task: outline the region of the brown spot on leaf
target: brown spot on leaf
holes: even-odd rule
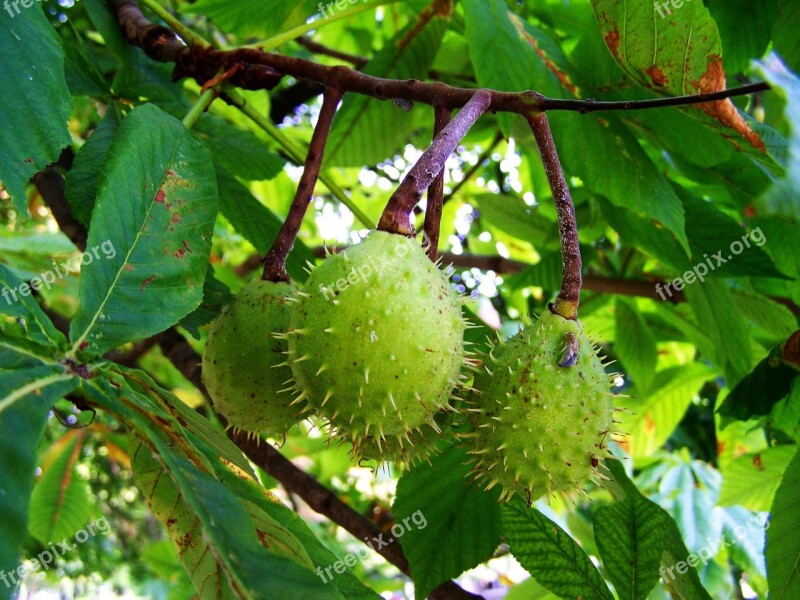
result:
[[[752,462],[753,462],[754,467],[758,470],[763,472],[764,468],[762,464],[761,454],[756,454],[753,458]]]
[[[141,285],[140,287],[140,291],[144,291],[144,288],[154,281],[156,278],[155,274],[143,280]]]
[[[655,422],[652,417],[648,412],[645,416],[645,430],[648,434],[652,434],[655,432],[656,426]]]
[[[653,65],[647,69],[646,68],[646,72],[649,76],[654,84],[659,87],[665,87],[667,80],[666,76],[662,70],[656,65]]]
[[[618,56],[618,48],[620,39],[618,31],[615,28],[604,37],[606,44],[611,52],[616,56]]]
[[[182,220],[180,217],[179,213],[177,211],[172,213],[172,223],[176,224],[182,222]]]
[[[163,189],[159,189],[155,197],[155,201],[162,204],[165,202],[166,196],[165,192]]]
[[[754,147],[763,152],[767,152],[764,142],[757,133],[752,130],[730,99],[725,99],[698,104],[697,107],[720,122],[725,126],[733,129],[739,133]],[[726,78],[721,57],[717,55],[710,55],[706,72],[701,76],[700,80],[691,82],[700,94],[708,94],[726,89]]]
[[[125,271],[132,271],[134,268],[133,264],[127,263],[123,267]]]

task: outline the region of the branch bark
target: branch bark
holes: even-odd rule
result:
[[[236,64],[239,68],[229,81],[234,85],[247,89],[271,89],[286,75],[326,86],[334,85],[344,92],[353,92],[381,99],[398,99],[454,109],[462,108],[474,95],[475,89],[451,86],[441,83],[426,83],[415,80],[394,80],[371,76],[343,66],[327,66],[301,59],[251,48],[243,48],[224,51],[198,45],[188,46],[171,29],[150,23],[142,14],[135,0],[108,0],[117,13],[117,17],[127,39],[142,48],[148,56],[158,61],[175,63],[174,78],[193,77],[202,85],[221,71],[227,72]],[[565,110],[586,113],[607,110],[633,110],[703,103],[771,89],[765,81],[713,93],[632,101],[604,101],[569,99],[552,99],[532,91],[512,92],[488,91],[491,97],[489,110],[493,112],[509,112],[526,115],[532,111]]]
[[[442,170],[447,159],[478,118],[490,107],[492,97],[491,93],[484,90],[478,90],[459,112],[435,138],[433,142],[411,169],[391,197],[379,221],[378,229],[392,233],[411,236],[416,233],[411,220],[412,211],[419,202],[422,196]]]
[[[444,169],[442,169],[429,187],[427,193],[427,204],[423,226],[427,245],[427,254],[431,261],[436,261],[438,256],[438,247],[440,236],[440,227],[443,205],[444,183]],[[434,139],[440,134],[449,122],[451,117],[451,111],[443,107],[435,107],[434,128]]]
[[[556,207],[559,229],[563,269],[561,287],[555,302],[550,310],[567,319],[577,319],[581,285],[581,271],[582,265],[574,206],[558,155],[546,115],[542,114],[531,115],[528,120],[537,143],[546,175],[551,189]]]
[[[306,157],[304,169],[288,214],[280,229],[275,241],[266,256],[262,279],[272,281],[290,281],[285,265],[287,256],[293,247],[304,217],[311,200],[319,174],[330,129],[337,107],[342,97],[341,91],[334,87],[329,87],[325,90],[323,102]]]

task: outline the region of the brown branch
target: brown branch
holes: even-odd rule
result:
[[[478,90],[459,112],[435,138],[433,142],[411,169],[390,198],[378,224],[379,230],[410,236],[416,235],[411,219],[412,212],[424,193],[443,169],[447,159],[475,122],[488,108],[491,102],[492,94],[484,90]]]
[[[158,61],[176,63],[174,78],[193,77],[202,85],[221,71],[226,73],[236,64],[238,69],[229,82],[246,89],[271,89],[286,75],[324,85],[335,85],[344,92],[353,92],[381,99],[396,98],[429,105],[457,109],[465,105],[475,93],[474,89],[451,86],[441,83],[426,83],[415,80],[393,80],[371,76],[343,66],[325,66],[309,61],[250,48],[243,48],[226,51],[187,45],[170,29],[152,24],[145,18],[134,0],[108,0],[116,10],[119,22],[127,39],[142,48],[148,56]],[[771,89],[767,83],[760,82],[713,93],[630,101],[604,101],[568,99],[551,99],[532,91],[511,92],[489,91],[491,98],[489,110],[493,112],[511,112],[527,116],[531,111],[564,110],[586,113],[607,110],[633,110],[703,103]]]
[[[34,176],[32,180],[45,204],[50,210],[60,229],[74,244],[82,252],[86,250],[88,235],[86,228],[73,217],[65,192],[65,180],[58,167],[62,167],[68,169],[71,165],[75,155],[70,147],[63,151],[57,163],[49,166]]]
[[[542,114],[531,115],[528,120],[537,143],[546,175],[551,188],[557,211],[563,267],[561,288],[551,310],[567,319],[577,319],[581,285],[581,269],[582,265],[574,206],[552,136],[546,115]]]
[[[444,169],[442,169],[427,190],[427,205],[423,226],[427,248],[427,255],[433,262],[437,260],[440,235],[440,227],[443,204],[444,180]],[[435,139],[450,121],[451,113],[449,109],[441,107],[435,107],[434,130],[433,135]]]
[[[293,247],[307,209],[311,201],[324,156],[325,147],[333,118],[343,93],[335,87],[328,87],[324,93],[324,97],[317,124],[314,130],[306,158],[304,169],[288,214],[280,229],[276,238],[265,259],[262,279],[272,281],[291,281],[285,267],[287,256]]]

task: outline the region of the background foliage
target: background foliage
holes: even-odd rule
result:
[[[666,2],[603,0],[465,0],[449,2],[423,0],[334,3],[321,16],[317,3],[268,0],[162,2],[195,32],[225,47],[256,43],[287,55],[335,65],[343,61],[295,40],[305,33],[370,75],[512,91],[535,90],[549,97],[628,101],[704,92],[765,79],[773,90],[704,105],[583,114],[552,110],[548,115],[576,205],[585,278],[580,317],[619,371],[617,404],[626,409],[604,487],[591,485],[581,497],[497,504],[495,494],[468,485],[463,451],[449,442],[437,458],[411,470],[353,464],[347,452],[302,424],[287,434],[280,451],[383,531],[420,510],[428,523],[398,539],[415,585],[375,554],[325,585],[315,573],[363,545],[316,513],[228,440],[185,362],[175,359],[175,341],[201,353],[208,323],[257,270],[288,209],[319,106],[319,93],[288,77],[273,91],[241,92],[250,106],[270,120],[265,128],[219,100],[188,129],[182,122],[201,92],[197,83],[171,78],[171,66],[155,62],[123,38],[113,13],[102,0],[6,4],[0,12],[0,286],[20,296],[0,301],[0,572],[7,574],[104,516],[112,526],[23,580],[24,591],[58,590],[68,595],[129,593],[145,597],[349,598],[354,597],[421,598],[449,579],[487,598],[796,598],[800,596],[796,526],[800,469],[797,453],[800,395],[797,321],[800,297],[800,8],[791,0]],[[516,114],[484,115],[447,164],[441,248],[456,266],[453,284],[473,299],[467,310],[481,328],[469,332],[474,342],[493,332],[510,337],[525,316],[539,314],[560,286],[561,264],[555,209],[531,133]],[[429,142],[433,120],[430,107],[347,94],[334,120],[321,180],[287,268],[298,281],[321,246],[352,243],[377,220],[390,194]],[[53,181],[64,186],[68,220],[48,201]],[[706,281],[689,282],[689,271],[708,264]],[[686,281],[685,290],[662,291],[678,276]],[[41,277],[67,270],[45,287]],[[97,252],[87,264],[81,244]],[[22,293],[39,276],[39,290]]]

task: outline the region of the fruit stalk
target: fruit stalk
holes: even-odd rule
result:
[[[478,90],[453,119],[435,138],[433,142],[411,169],[389,200],[379,222],[378,229],[387,232],[413,237],[416,233],[410,218],[414,208],[418,204],[424,192],[428,189],[444,167],[446,160],[476,121],[489,107],[492,101],[492,94],[485,90]]]
[[[324,152],[334,114],[343,94],[338,88],[329,85],[324,92],[322,105],[306,158],[303,172],[287,217],[265,259],[262,280],[290,282],[285,266],[287,256],[292,248],[313,194],[324,156]]]
[[[577,225],[574,206],[558,155],[547,118],[544,112],[528,115],[529,123],[537,143],[544,168],[553,196],[557,211],[562,257],[563,270],[561,287],[555,302],[551,307],[552,311],[566,319],[577,320],[581,286],[581,258]]]
[[[438,245],[440,234],[440,224],[443,205],[444,185],[444,170],[442,169],[428,189],[427,194],[427,205],[424,222],[424,229],[427,247],[426,251],[429,258],[435,262],[438,257]],[[434,132],[434,140],[451,120],[451,110],[442,106],[435,106]]]

